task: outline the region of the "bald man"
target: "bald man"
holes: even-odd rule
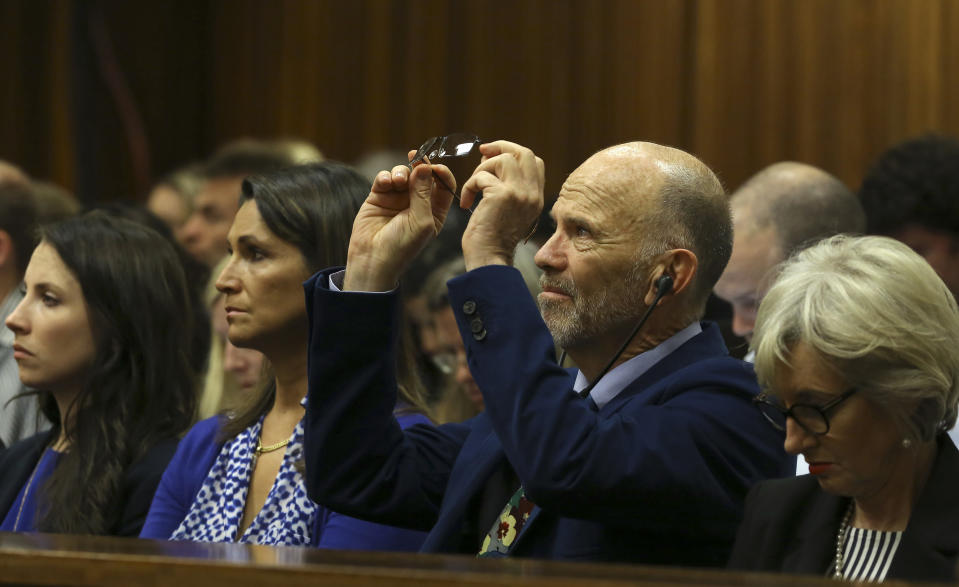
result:
[[[461,205],[470,206],[481,189],[484,197],[471,216],[462,241],[467,273],[448,282],[449,294],[471,370],[483,396],[486,412],[466,422],[401,431],[391,413],[395,395],[395,338],[400,310],[395,285],[404,268],[441,226],[452,199],[430,171],[455,187],[454,177],[441,165],[400,166],[377,175],[371,194],[355,220],[346,272],[321,271],[306,284],[311,326],[305,459],[310,497],[338,512],[431,531],[422,551],[581,560],[607,560],[691,566],[724,565],[749,487],[761,478],[783,475],[793,465],[782,450],[783,437],[750,404],[758,389],[749,366],[728,356],[717,326],[698,321],[713,285],[724,267],[732,244],[729,211],[721,184],[704,164],[682,151],[647,143],[624,144],[598,152],[569,176],[551,212],[558,226],[535,258],[544,272],[538,310],[517,270],[510,266],[515,247],[528,233],[543,204],[544,163],[527,148],[499,140],[479,147],[484,159],[462,189]],[[581,368],[571,373],[557,364],[554,337]],[[658,306],[638,334],[633,329],[658,299]]]
[[[862,233],[865,228],[865,215],[857,198],[840,180],[824,171],[809,165],[793,162],[780,162],[763,169],[744,183],[731,197],[734,232],[732,255],[715,288],[715,295],[731,304],[733,311],[732,331],[750,342],[758,308],[771,270],[780,262],[798,250],[823,238],[841,233]]]

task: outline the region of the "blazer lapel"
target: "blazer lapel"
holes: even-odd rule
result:
[[[648,399],[651,403],[659,390],[656,384],[662,381],[664,377],[671,375],[690,364],[690,357],[695,357],[695,361],[728,355],[717,325],[710,323],[702,323],[703,331],[692,338],[656,363],[648,370],[627,386],[600,410],[600,414],[607,416],[617,411],[631,398],[648,390],[655,389],[656,393],[651,393]]]
[[[784,552],[782,568],[783,572],[813,574],[824,574],[830,565],[835,552],[837,534],[843,515],[848,507],[849,499],[824,493],[814,479],[810,479],[815,485],[811,500],[797,514],[803,518]]]

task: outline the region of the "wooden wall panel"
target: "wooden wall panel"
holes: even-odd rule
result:
[[[959,1],[943,1],[941,15],[939,22],[939,36],[942,41],[938,50],[941,55],[938,74],[941,80],[937,101],[941,106],[941,112],[942,120],[939,126],[959,135],[959,108],[955,107],[959,99],[959,42],[956,42],[956,36],[959,29]]]
[[[71,184],[78,153],[70,136],[82,134],[77,144],[100,144],[95,169],[103,195],[136,194],[128,143],[109,94],[80,95],[97,106],[81,121],[71,109],[70,54],[70,11],[101,8],[123,72],[144,123],[154,175],[209,152],[224,141],[242,136],[298,136],[316,142],[329,156],[350,162],[369,149],[410,147],[435,134],[461,130],[528,144],[547,160],[547,189],[554,194],[567,173],[593,151],[616,142],[645,139],[690,149],[713,166],[731,189],[765,164],[792,158],[825,167],[856,188],[868,163],[889,144],[930,129],[959,135],[959,44],[952,41],[959,26],[959,0],[486,0],[478,3],[441,0],[181,0],[147,3],[111,0],[1,0],[0,5],[0,64],[5,79],[18,80],[0,92],[0,155],[22,162],[31,172]],[[103,92],[98,79],[87,79],[83,91]],[[95,141],[84,140],[92,132],[104,134]]]
[[[118,64],[143,124],[150,160],[147,168],[152,179],[185,163],[207,156],[209,108],[210,97],[206,91],[205,82],[210,68],[214,66],[210,54],[208,9],[203,3],[192,0],[164,0],[160,2],[130,2],[126,0],[107,0],[102,3],[103,17]],[[99,97],[105,109],[117,110],[115,96],[104,94]],[[142,195],[143,189],[133,189],[130,194]],[[127,140],[124,136],[120,147],[125,149]],[[105,162],[105,170],[110,170],[111,162]],[[101,125],[104,131],[112,130],[106,125]]]
[[[888,145],[926,130],[959,133],[952,105],[959,99],[959,80],[949,72],[958,55],[950,34],[959,24],[955,0],[913,2],[909,0],[767,0],[696,0],[695,90],[691,147],[715,165],[732,188],[763,166],[781,159],[796,159],[824,167],[856,189],[867,164]]]
[[[68,107],[70,97],[69,30],[72,5],[69,0],[5,0],[0,3],[0,112],[0,159],[12,160],[35,177],[56,179],[69,185],[73,177],[72,127]]]
[[[533,147],[548,162],[549,190],[556,191],[567,173],[593,151],[612,143],[644,136],[669,143],[682,128],[685,1],[653,2],[616,1],[587,3],[543,0],[454,3],[443,0],[353,2],[284,0],[280,2],[215,2],[213,15],[216,58],[212,92],[217,109],[214,134],[220,141],[243,135],[261,135],[270,131],[313,139],[329,156],[351,161],[370,148],[414,147],[427,137],[459,130],[474,132],[485,138],[507,138]],[[254,30],[237,43],[237,31]]]

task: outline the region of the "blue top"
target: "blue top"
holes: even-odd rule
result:
[[[171,540],[206,542],[233,542],[297,546],[310,545],[319,507],[306,496],[305,485],[297,463],[302,459],[303,431],[302,421],[297,424],[285,447],[281,464],[263,505],[250,524],[240,536],[240,530],[256,460],[256,450],[262,427],[264,415],[255,424],[245,429],[224,444],[194,500],[186,517],[171,536]]]
[[[162,478],[141,533],[142,538],[181,539],[203,541],[234,541],[242,513],[242,506],[229,509],[230,504],[240,499],[244,504],[249,484],[251,441],[255,446],[260,421],[227,443],[218,442],[216,437],[220,428],[219,416],[197,423],[182,441]],[[239,541],[263,544],[303,544],[326,548],[365,550],[417,551],[425,538],[426,533],[380,525],[341,515],[306,500],[304,483],[293,465],[302,457],[302,423],[293,434],[276,481],[263,508]],[[414,412],[397,416],[404,427],[429,422],[425,416]]]
[[[0,531],[36,531],[36,518],[38,490],[52,473],[61,454],[48,447],[43,453],[31,476],[21,489],[0,526]]]

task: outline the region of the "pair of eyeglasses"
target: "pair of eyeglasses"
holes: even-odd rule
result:
[[[483,142],[478,136],[465,133],[454,133],[446,136],[432,137],[421,145],[409,164],[411,169],[425,160],[434,163],[457,158],[464,158],[471,155],[478,150],[478,146]],[[458,199],[458,195],[434,170],[433,175],[440,185]]]
[[[829,432],[830,424],[827,413],[857,392],[857,388],[853,387],[825,404],[821,405],[803,404],[795,404],[787,409],[781,403],[764,392],[755,397],[753,401],[772,426],[778,430],[785,431],[785,423],[787,418],[791,418],[806,431],[815,435],[824,435]]]
[[[455,133],[444,136],[432,137],[423,143],[416,152],[409,164],[410,169],[426,160],[432,163],[441,162],[445,160],[464,158],[478,152],[478,147],[484,142],[477,135],[465,133]],[[455,190],[446,183],[434,170],[432,174],[435,180],[459,202],[459,196]],[[524,243],[529,241],[538,227],[538,217],[532,225],[524,239]],[[471,209],[466,212],[471,214]]]

